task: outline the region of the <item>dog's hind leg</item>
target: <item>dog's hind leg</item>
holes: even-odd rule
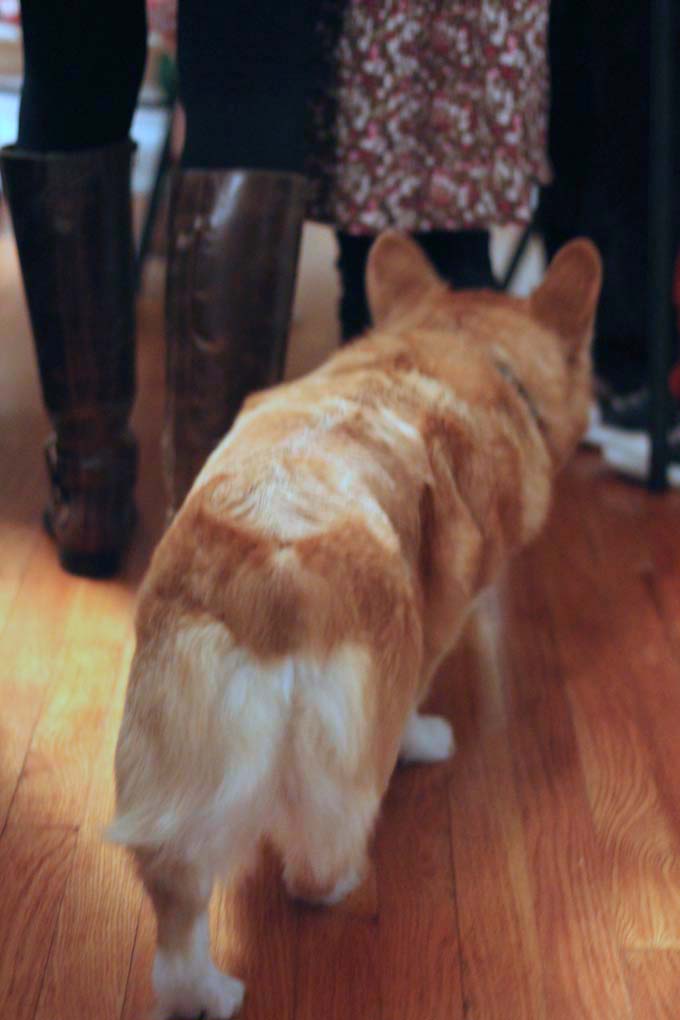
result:
[[[402,626],[387,654],[377,655],[370,646],[352,642],[340,643],[322,660],[299,657],[296,661],[296,724],[289,732],[281,781],[281,791],[268,833],[283,858],[285,883],[292,896],[319,903],[336,903],[360,883],[366,870],[368,846],[383,794],[396,761],[406,714],[413,697],[417,667],[418,642]],[[397,682],[400,669],[404,675],[404,684]]]
[[[285,818],[281,818],[272,837],[284,861],[284,880],[290,896],[310,902],[329,905],[340,901],[360,883],[366,871],[368,843],[379,806],[379,795],[354,789],[317,773],[307,788],[299,788],[297,801]]]
[[[187,860],[175,859],[163,852],[138,852],[136,856],[141,876],[154,908],[157,921],[157,950],[153,967],[153,984],[156,997],[156,1019],[164,1020],[171,1017],[202,1018],[226,1020],[238,1010],[243,1000],[244,986],[240,981],[219,971],[210,957],[208,907],[213,879],[212,873]]]
[[[267,830],[283,859],[285,884],[292,896],[316,903],[335,903],[360,883],[366,868],[367,846],[379,807],[380,797],[397,752],[385,755],[391,761],[380,769],[376,762],[372,676],[376,667],[368,649],[348,642],[338,646],[323,661],[299,656],[296,662],[296,724],[289,733],[276,808]]]
[[[138,646],[116,755],[117,817],[109,831],[109,838],[128,847],[136,859],[158,920],[158,949],[153,971],[159,1018],[204,1016],[210,1020],[225,1020],[238,1010],[244,994],[241,983],[217,970],[210,959],[207,908],[214,876],[232,877],[254,857],[275,792],[278,761],[288,721],[292,682],[292,666],[284,660],[264,664],[234,643],[226,629],[216,623],[188,624],[164,633],[154,647]]]

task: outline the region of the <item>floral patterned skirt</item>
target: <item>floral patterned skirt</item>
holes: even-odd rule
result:
[[[548,101],[547,39],[548,0],[323,0],[318,28],[319,48],[325,62],[310,116],[309,172],[316,185],[311,216],[348,232],[373,234],[391,225],[409,231],[473,229],[529,220],[536,183],[551,178],[546,154]]]
[[[309,173],[315,185],[309,216],[355,234],[373,234],[391,225],[409,231],[473,229],[529,220],[536,183],[547,183],[551,177],[547,157],[548,88],[547,37],[549,0],[318,0],[317,48],[310,58],[315,86],[309,109]],[[173,35],[176,0],[147,0],[151,27]]]

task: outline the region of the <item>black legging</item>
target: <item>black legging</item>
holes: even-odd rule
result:
[[[441,276],[455,288],[479,288],[495,286],[489,251],[489,232],[482,230],[462,231],[435,231],[412,234],[424,250]],[[368,254],[374,238],[366,235],[352,235],[338,230],[338,267],[341,283],[340,317],[342,339],[347,340],[352,339],[364,331],[370,324],[370,317],[364,285],[365,271]]]
[[[185,167],[267,169],[302,172],[304,168],[304,108],[312,71],[314,16],[319,0],[180,0],[178,18],[178,60],[180,96],[186,113],[186,140],[182,160]],[[22,0],[25,70],[20,111],[18,145],[33,151],[73,151],[120,142],[129,132],[146,60],[146,16],[144,0],[122,0],[100,5],[89,0],[70,0],[56,5],[39,0]]]

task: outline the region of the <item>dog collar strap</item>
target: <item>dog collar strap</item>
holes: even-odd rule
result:
[[[547,444],[547,429],[546,424],[539,411],[532,397],[507,363],[498,359],[494,358],[493,365],[502,377],[513,386],[529,410]]]

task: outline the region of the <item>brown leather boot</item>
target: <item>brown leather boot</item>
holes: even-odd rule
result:
[[[164,440],[164,456],[170,517],[179,508],[203,462],[230,427],[247,393],[278,381],[283,373],[301,233],[305,210],[307,183],[302,175],[264,171],[214,171],[192,170],[177,172],[171,204],[166,310],[167,360],[167,407]]]
[[[75,153],[37,153],[10,146],[0,152],[0,166],[13,223],[39,367],[44,402],[55,430],[45,443],[51,495],[44,523],[56,539],[62,564],[73,573],[101,577],[115,572],[135,519],[132,495],[136,472],[136,444],[127,427],[134,395],[133,241],[130,190],[130,167],[134,144],[127,140],[116,145]]]

